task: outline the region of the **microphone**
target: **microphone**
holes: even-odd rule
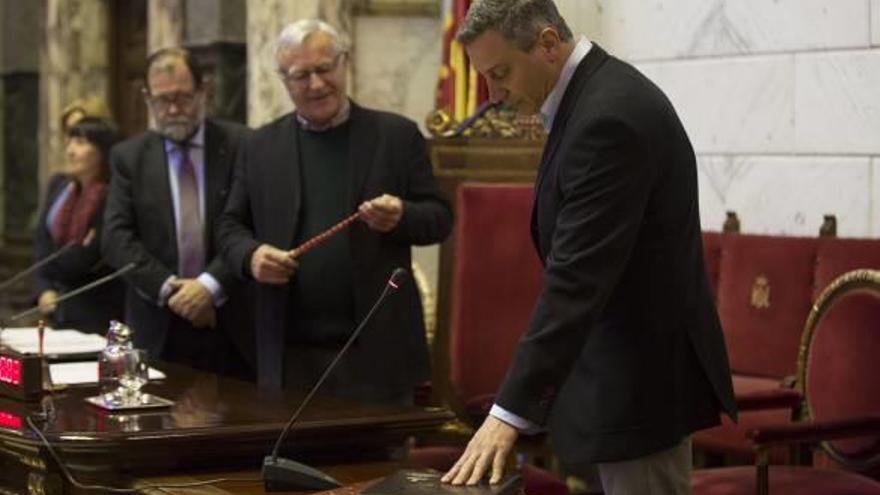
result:
[[[112,281],[131,271],[137,266],[137,262],[131,262],[114,272],[76,289],[65,293],[60,296],[55,300],[54,304],[58,304],[76,296]],[[36,313],[42,308],[39,304],[29,309],[11,316],[8,321],[12,322]]]
[[[75,242],[69,242],[50,255],[38,261],[1,283],[0,284],[0,291],[3,291],[21,279],[53,261],[66,252],[76,244]]]
[[[451,137],[459,137],[464,131],[464,130],[472,126],[476,121],[478,119],[491,109],[501,106],[501,102],[493,102],[490,100],[486,100],[475,110],[473,114],[464,119],[454,130]]]
[[[279,449],[294,423],[338,362],[355,340],[390,292],[395,291],[400,287],[407,273],[406,269],[398,267],[392,272],[382,292],[368,313],[352,333],[344,345],[326,368],[323,373],[295,411],[279,436],[270,455],[264,458],[262,473],[265,491],[269,492],[299,490],[327,490],[342,486],[337,480],[316,469],[288,459],[278,457]]]

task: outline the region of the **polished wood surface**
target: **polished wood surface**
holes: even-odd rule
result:
[[[239,471],[211,471],[185,475],[142,478],[135,481],[132,485],[140,488],[145,495],[173,494],[186,495],[253,495],[266,493],[259,478],[260,473],[256,470],[241,470]],[[381,480],[401,467],[400,462],[387,461],[344,463],[321,466],[321,470],[341,482],[344,487],[330,491],[317,493],[305,491],[273,492],[283,494],[301,494],[312,493],[316,495],[345,495],[358,493],[365,488]],[[214,482],[210,484],[185,487],[180,485],[205,483]]]
[[[257,468],[271,449],[285,423],[304,395],[298,392],[272,393],[260,390],[253,384],[172,365],[156,365],[169,376],[161,382],[147,384],[145,391],[175,401],[174,406],[165,409],[110,413],[85,402],[85,398],[96,394],[96,387],[72,387],[44,398],[42,402],[26,403],[0,399],[0,493],[28,493],[28,483],[42,484],[46,491],[59,493],[52,488],[68,484],[45,448],[27,424],[26,418],[53,409],[48,421],[35,420],[65,464],[78,478],[115,481],[150,474],[160,475],[202,469]],[[432,431],[452,416],[444,409],[361,404],[318,396],[307,408],[287,439],[280,453],[304,462],[331,464],[352,460],[375,459],[387,453],[388,446],[401,445],[408,436]]]

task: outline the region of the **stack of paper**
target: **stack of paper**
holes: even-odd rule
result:
[[[97,361],[89,361],[85,362],[76,362],[54,363],[50,364],[50,375],[54,384],[59,385],[67,385],[97,383],[98,379],[98,365]],[[165,374],[160,371],[153,368],[149,368],[149,378],[151,381],[165,378]]]
[[[61,356],[100,352],[106,345],[106,340],[103,336],[84,333],[77,330],[67,329],[59,330],[46,328],[44,334],[44,354],[52,356]],[[8,328],[0,332],[0,343],[20,353],[39,353],[39,341],[37,327],[19,327],[17,328]]]

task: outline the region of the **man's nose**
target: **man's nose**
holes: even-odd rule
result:
[[[175,115],[180,113],[181,111],[181,105],[176,101],[171,101],[168,105],[166,111],[168,114]]]
[[[489,98],[491,102],[496,104],[504,102],[508,96],[508,90],[504,89],[490,83],[488,84],[489,94]]]
[[[326,84],[322,78],[315,72],[310,72],[308,82],[309,89],[315,90],[323,88]]]

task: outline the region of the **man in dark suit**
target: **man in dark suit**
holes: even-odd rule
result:
[[[366,109],[351,102],[345,94],[347,53],[335,29],[319,20],[302,20],[284,28],[277,43],[276,60],[281,78],[297,110],[255,131],[240,154],[229,202],[217,225],[217,239],[230,268],[244,278],[259,281],[256,304],[258,382],[266,388],[306,388],[312,386],[380,294],[394,268],[411,266],[411,246],[441,242],[449,233],[452,221],[449,206],[438,194],[423,138],[415,124],[397,115]],[[323,392],[367,401],[412,402],[413,386],[429,377],[429,361],[418,294],[414,283],[407,283],[386,301],[325,383]],[[299,257],[289,250],[359,210],[361,220]]]
[[[238,147],[246,132],[244,126],[204,118],[205,97],[200,70],[186,50],[171,48],[154,53],[148,60],[145,99],[154,125],[153,129],[117,145],[111,153],[112,178],[107,202],[103,246],[106,259],[117,268],[134,261],[139,266],[127,277],[126,319],[134,330],[134,344],[148,350],[150,355],[210,370],[245,374],[239,350],[247,351],[248,340],[238,283],[219,256],[213,244],[213,222],[225,204]],[[230,344],[232,338],[239,348]]]
[[[695,157],[682,125],[664,94],[640,73],[583,38],[576,41],[551,0],[483,0],[472,5],[458,34],[477,70],[487,78],[492,100],[502,101],[525,114],[540,113],[549,134],[537,179],[532,220],[533,241],[544,266],[544,286],[492,411],[444,480],[455,484],[476,482],[491,468],[491,482],[499,480],[505,460],[520,431],[546,427],[561,461],[572,468],[597,463],[605,494],[690,493],[690,432],[718,424],[721,411],[736,416],[724,341],[703,268]]]

